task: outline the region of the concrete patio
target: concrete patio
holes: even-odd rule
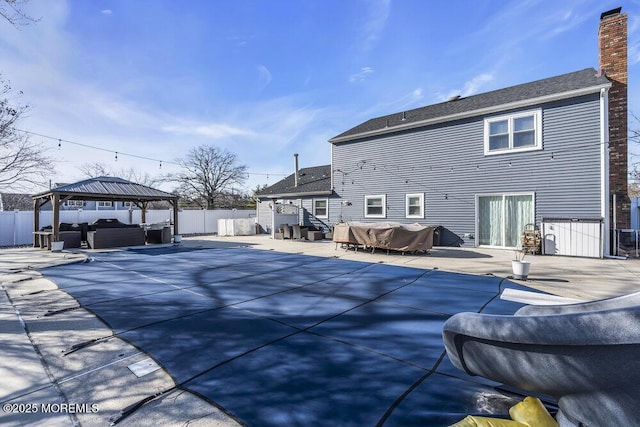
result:
[[[4,403],[23,404],[50,402],[97,405],[79,408],[76,414],[49,407],[49,413],[1,412],[0,423],[8,425],[36,425],[46,420],[48,425],[68,425],[79,422],[83,425],[103,425],[123,409],[148,396],[150,390],[168,390],[175,384],[175,380],[161,370],[145,377],[135,378],[128,367],[136,362],[150,363],[146,354],[117,337],[102,341],[99,346],[88,347],[81,352],[70,352],[63,360],[58,356],[77,343],[111,335],[112,331],[87,310],[73,310],[62,316],[45,316],[38,306],[26,306],[29,297],[45,305],[49,310],[77,305],[76,301],[50,281],[42,278],[38,270],[49,266],[78,261],[91,254],[91,250],[75,254],[67,252],[57,253],[28,248],[0,250],[0,280],[3,290],[0,294],[0,343],[4,349],[0,373],[6,379],[0,387],[0,401]],[[226,237],[199,236],[182,239],[184,248],[218,248],[244,246],[256,249],[314,256],[470,274],[507,277],[511,274],[510,263],[513,253],[509,251],[468,248],[434,248],[429,255],[409,255],[347,251],[329,241],[312,242],[271,240],[268,236]],[[584,299],[597,299],[637,291],[640,287],[640,260],[591,259],[544,256],[529,256],[532,266],[529,281],[517,283],[562,296]],[[192,425],[237,425],[236,421],[221,410],[193,394],[178,389],[142,406],[124,421],[121,425],[178,425],[188,422]],[[18,310],[12,297],[24,297]],[[65,362],[53,364],[45,362],[54,357]]]

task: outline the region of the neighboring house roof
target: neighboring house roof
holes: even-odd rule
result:
[[[33,211],[33,203],[30,194],[8,193],[0,193],[0,211],[11,211],[15,210],[26,211]]]
[[[63,185],[33,196],[32,198],[41,198],[44,196],[56,193],[62,196],[71,196],[71,199],[80,200],[138,200],[142,201],[163,200],[176,200],[178,196],[143,185],[134,183],[117,177],[96,177],[70,184]]]
[[[292,174],[280,181],[258,193],[257,196],[261,198],[273,198],[294,197],[320,195],[328,195],[332,194],[331,183],[331,165],[325,165],[312,167],[303,168],[298,171],[298,187],[295,186],[295,174]]]
[[[455,97],[448,101],[411,110],[371,119],[329,140],[332,143],[340,142],[393,132],[485,114],[489,114],[513,108],[520,108],[560,99],[570,98],[596,92],[603,88],[609,88],[611,84],[604,74],[598,72],[591,67],[583,70],[467,97]]]

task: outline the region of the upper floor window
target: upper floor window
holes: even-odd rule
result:
[[[98,201],[98,207],[101,208],[109,208],[113,207],[113,202],[111,201]]]
[[[313,214],[315,217],[322,218],[328,218],[328,199],[316,199],[314,200],[313,201]]]
[[[542,148],[542,139],[541,110],[535,110],[504,116],[488,118],[484,120],[485,137],[484,140],[485,155],[519,151],[537,150]]]
[[[419,193],[417,194],[406,194],[406,218],[424,218],[424,193]]]
[[[365,196],[365,217],[370,218],[386,218],[386,195],[371,195],[369,196]]]

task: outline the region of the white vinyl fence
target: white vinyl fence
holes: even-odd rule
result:
[[[196,234],[213,234],[218,232],[218,219],[255,218],[256,210],[184,210],[179,212],[179,233],[183,235]],[[33,243],[33,211],[10,211],[8,212],[0,212],[0,247],[6,246],[29,245]],[[125,210],[115,211],[73,210],[64,211],[60,210],[60,222],[67,223],[79,223],[86,222],[90,223],[97,219],[104,218],[116,218],[120,221],[129,224],[136,224],[141,222],[141,210]],[[174,212],[170,209],[164,210],[147,210],[146,217],[146,223],[158,223],[172,220]],[[40,228],[52,224],[52,211],[40,211]]]

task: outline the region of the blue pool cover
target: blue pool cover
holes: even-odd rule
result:
[[[42,273],[109,325],[116,335],[145,351],[170,373],[179,387],[190,390],[223,408],[244,424],[255,426],[415,426],[435,426],[452,424],[471,414],[484,414],[477,404],[479,395],[496,394],[496,383],[457,371],[447,360],[441,336],[442,325],[450,315],[464,311],[511,315],[522,305],[498,299],[502,289],[521,287],[500,277],[464,274],[241,248],[192,250],[152,249],[95,253],[91,261],[45,269]]]

